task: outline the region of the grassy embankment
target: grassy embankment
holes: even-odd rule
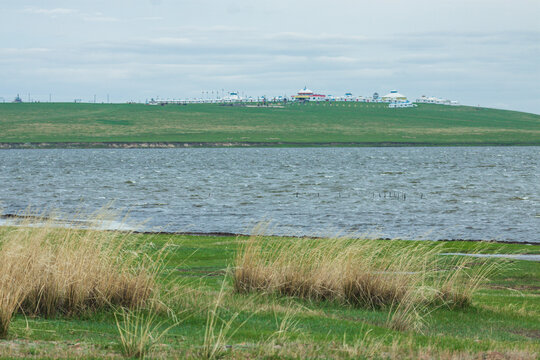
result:
[[[458,242],[439,243],[373,240],[203,237],[172,235],[121,234],[48,228],[3,228],[0,233],[0,322],[5,319],[12,295],[19,295],[7,333],[0,342],[0,357],[121,357],[125,354],[145,353],[153,357],[232,358],[486,358],[535,359],[540,353],[540,295],[539,291],[540,265],[534,262],[439,256],[440,252],[540,253],[540,247],[528,245]],[[16,283],[8,281],[15,276],[19,277]],[[492,269],[489,279],[482,279]]]
[[[56,143],[48,146],[61,146],[57,143],[81,142],[78,146],[98,146],[100,142],[136,142],[204,143],[209,146],[236,143],[270,146],[338,144],[349,145],[390,145],[394,144],[413,145],[540,145],[540,115],[511,111],[461,106],[456,107],[439,105],[421,104],[417,108],[401,109],[389,109],[386,104],[348,103],[320,104],[290,104],[282,108],[228,107],[209,104],[154,106],[131,104],[93,104],[49,103],[13,104],[0,104],[0,143]]]

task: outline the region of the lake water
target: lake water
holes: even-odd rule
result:
[[[66,213],[97,210],[113,201],[112,208],[129,213],[130,219],[137,222],[146,220],[145,230],[248,233],[259,221],[271,221],[268,232],[275,234],[316,235],[355,234],[364,236],[415,239],[485,239],[540,242],[540,147],[414,147],[410,148],[277,148],[175,149],[102,149],[0,150],[0,206],[4,213],[15,213],[31,206],[41,209],[58,209]]]

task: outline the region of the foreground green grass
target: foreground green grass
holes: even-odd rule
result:
[[[388,310],[370,310],[353,308],[330,302],[318,302],[260,294],[241,295],[233,292],[231,280],[227,275],[227,269],[234,265],[236,251],[246,238],[163,235],[132,235],[132,241],[144,244],[143,251],[151,255],[167,244],[172,244],[163,278],[164,284],[181,284],[169,297],[171,309],[179,320],[152,351],[151,356],[167,358],[202,357],[204,353],[208,314],[215,306],[218,295],[223,289],[223,298],[217,309],[216,332],[230,320],[231,329],[221,341],[215,337],[209,339],[205,345],[218,345],[218,355],[228,358],[360,358],[364,357],[387,358],[417,358],[423,356],[429,358],[495,358],[500,355],[509,358],[536,358],[540,353],[540,263],[499,259],[501,266],[474,296],[472,307],[460,310],[436,309],[424,318],[428,321],[421,331],[394,331],[387,326]],[[114,317],[109,311],[68,319],[60,316],[46,319],[17,315],[11,325],[8,339],[0,341],[0,357],[95,357],[122,357]],[[443,245],[441,252],[525,253],[540,254],[540,247],[528,245],[458,242],[450,242]],[[172,319],[162,313],[163,327],[170,326]],[[431,242],[417,242],[417,247],[436,246]],[[494,260],[473,259],[472,265],[478,264]],[[402,242],[396,241],[395,246],[401,246]]]
[[[391,144],[456,145],[460,144],[479,145],[494,144],[517,145],[540,145],[540,115],[511,111],[461,106],[451,106],[420,104],[417,108],[389,109],[386,104],[350,103],[291,105],[282,108],[230,107],[207,104],[156,106],[129,104],[116,104],[25,103],[19,104],[0,104],[0,143],[59,142],[179,142],[275,144],[286,143],[299,145],[336,144],[378,145]]]

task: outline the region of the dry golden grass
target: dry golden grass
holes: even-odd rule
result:
[[[30,279],[26,275],[32,267],[32,258],[30,254],[25,254],[21,244],[10,243],[3,246],[0,252],[0,338],[6,337],[13,314],[17,310],[26,294]]]
[[[176,322],[166,328],[163,321],[158,320],[159,309],[155,308],[155,302],[154,302],[147,308],[139,308],[131,310],[122,307],[115,315],[116,324],[120,339],[120,343],[123,354],[127,357],[132,358],[145,358],[154,349],[161,339],[164,336],[174,327],[179,324]]]
[[[0,336],[5,338],[11,317],[18,311],[28,314],[42,316],[52,316],[59,313],[70,316],[107,308],[124,307],[128,309],[138,307],[148,300],[156,288],[156,270],[154,261],[137,258],[136,245],[127,242],[128,234],[124,233],[86,230],[60,227],[43,218],[41,227],[28,224],[4,229],[0,237]]]
[[[472,294],[482,280],[492,268],[481,265],[469,269],[470,258],[442,257],[438,255],[440,251],[438,246],[419,246],[415,243],[397,245],[392,241],[366,241],[343,238],[331,239],[310,239],[276,240],[253,235],[241,248],[237,255],[234,282],[235,290],[240,293],[259,292],[292,296],[314,300],[336,301],[348,305],[372,309],[387,308],[392,309],[389,326],[401,330],[419,326],[428,307],[447,306],[451,308],[470,305]]]

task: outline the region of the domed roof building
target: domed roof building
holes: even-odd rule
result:
[[[398,102],[407,101],[407,97],[397,92],[399,91],[395,90],[391,90],[389,94],[382,96],[382,100],[384,101],[393,102]]]
[[[312,95],[313,93],[314,92],[306,87],[303,87],[305,88],[299,90],[298,93],[298,95]]]

